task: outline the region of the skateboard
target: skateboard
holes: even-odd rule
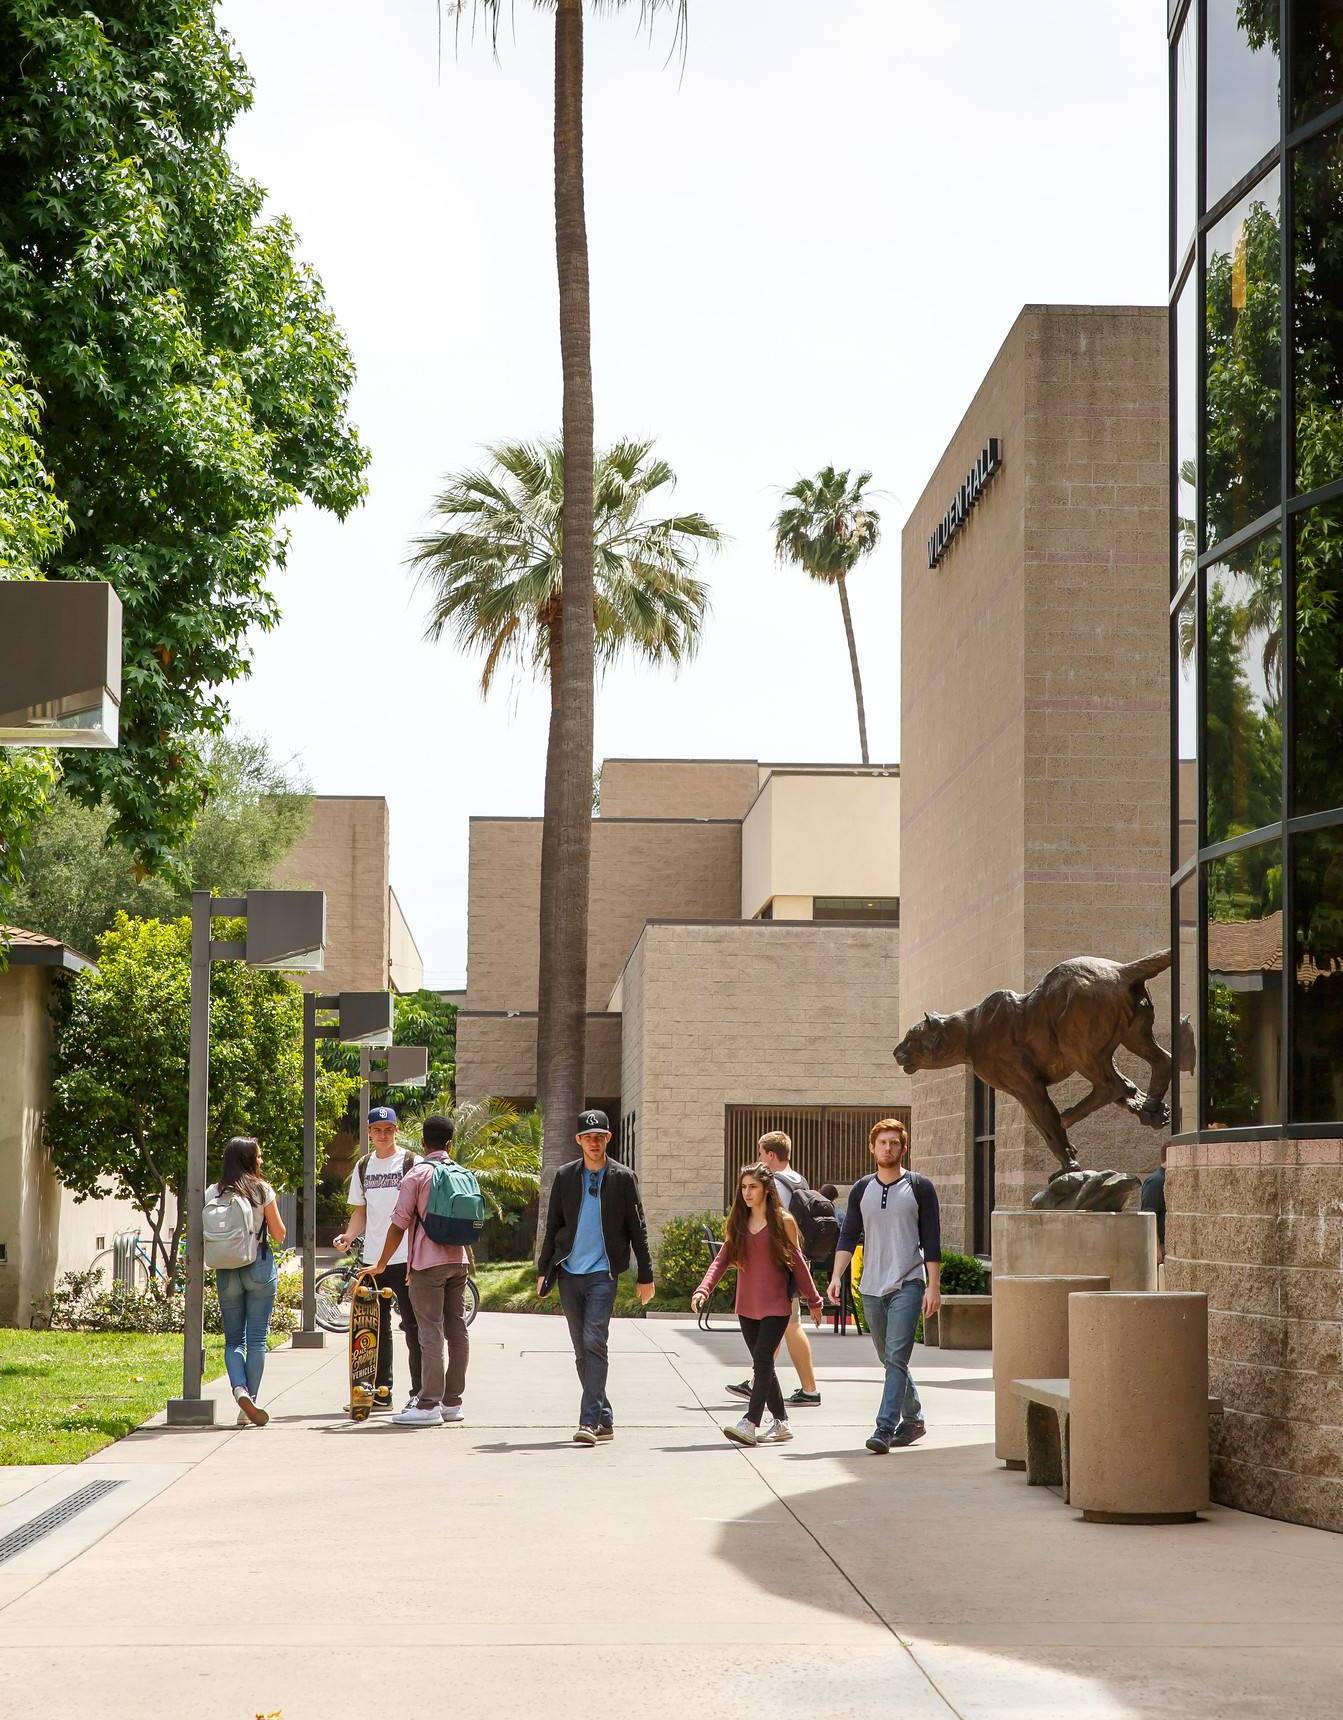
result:
[[[352,1292],[349,1329],[349,1413],[353,1421],[366,1420],[372,1411],[379,1353],[380,1299],[391,1301],[394,1292],[389,1288],[377,1289],[372,1274],[361,1274]]]

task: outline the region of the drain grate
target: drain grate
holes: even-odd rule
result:
[[[16,1529],[0,1537],[0,1564],[22,1552],[106,1495],[125,1484],[124,1480],[103,1479],[85,1485]]]

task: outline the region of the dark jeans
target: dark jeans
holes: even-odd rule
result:
[[[407,1343],[411,1394],[417,1397],[421,1384],[421,1350],[417,1321],[409,1293],[406,1263],[392,1263],[386,1267],[379,1281],[380,1288],[389,1288],[394,1291],[402,1329]],[[380,1319],[379,1348],[376,1384],[378,1388],[391,1389],[393,1382],[391,1333],[391,1303],[379,1299]]]
[[[775,1353],[789,1323],[790,1315],[767,1316],[758,1320],[739,1314],[739,1325],[751,1353],[753,1369],[752,1388],[746,1418],[758,1427],[767,1405],[771,1414],[781,1421],[788,1417],[774,1363]]]
[[[595,1428],[613,1425],[613,1413],[606,1395],[608,1372],[608,1337],[616,1291],[616,1281],[609,1273],[571,1274],[561,1269],[559,1276],[560,1295],[574,1350],[576,1366],[582,1387],[579,1425]]]

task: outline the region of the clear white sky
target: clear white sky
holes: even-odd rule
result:
[[[885,539],[852,582],[873,758],[899,759],[899,529],[1021,304],[1160,302],[1165,286],[1166,126],[1164,15],[1159,5],[1115,0],[692,0],[688,59],[668,66],[666,26],[651,49],[631,13],[588,21],[587,156],[598,440],[652,433],[680,476],[679,503],[714,518],[731,540],[708,566],[714,609],[699,660],[678,676],[622,668],[598,689],[596,754],[839,760],[858,756],[852,691],[837,598],[772,564],[769,529],[781,487],[828,461],[874,471]],[[551,20],[521,0],[495,64],[486,43],[448,40],[437,66],[435,0],[223,0],[220,11],[257,80],[256,108],[235,128],[234,154],[293,220],[351,341],[359,370],[353,413],[373,453],[368,503],[344,526],[310,510],[297,515],[289,567],[275,582],[285,619],[256,649],[254,678],[233,695],[236,720],[300,760],[318,793],[384,793],[392,806],[392,876],[436,986],[464,978],[467,815],[540,813],[547,709],[542,690],[519,683],[479,700],[478,663],[421,642],[422,610],[403,567],[408,541],[424,525],[439,476],[473,462],[483,442],[556,430],[560,392],[551,198]]]

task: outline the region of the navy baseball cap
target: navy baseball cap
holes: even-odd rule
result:
[[[580,1113],[576,1132],[580,1134],[600,1131],[610,1135],[611,1131],[608,1117],[602,1110],[588,1109]]]
[[[396,1124],[398,1120],[396,1110],[389,1106],[378,1106],[370,1109],[368,1119],[368,1124]]]

